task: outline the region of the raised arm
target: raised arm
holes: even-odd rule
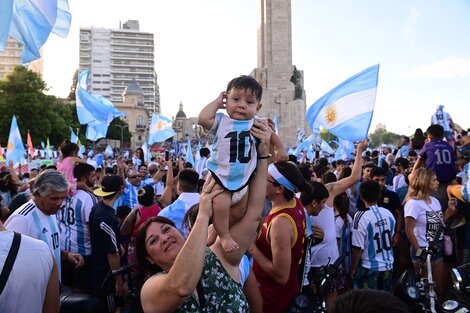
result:
[[[198,124],[202,126],[206,129],[211,129],[213,124],[215,120],[215,116],[218,109],[225,109],[224,100],[226,97],[226,92],[221,92],[219,96],[213,101],[206,105],[201,111],[198,118]]]
[[[238,265],[241,259],[253,240],[252,234],[256,233],[258,227],[262,217],[262,211],[264,206],[266,190],[268,159],[260,158],[268,155],[272,131],[267,125],[266,121],[255,121],[251,131],[252,135],[259,140],[258,151],[258,156],[256,172],[249,185],[248,196],[246,207],[246,212],[242,219],[235,224],[230,229],[230,233],[232,237],[239,245],[239,249],[230,253],[224,253],[224,257],[231,265]],[[216,244],[220,243],[218,240]]]
[[[173,168],[171,162],[167,162],[168,169],[166,178],[165,187],[163,192],[159,200],[162,208],[164,208],[170,204],[171,204],[173,195],[173,179],[174,181],[173,172]]]
[[[329,192],[329,197],[326,202],[329,207],[333,207],[333,201],[336,196],[340,194],[360,180],[362,169],[362,162],[363,164],[362,155],[363,151],[365,150],[368,144],[368,139],[365,139],[359,143],[356,149],[356,156],[352,170],[351,175],[336,182],[333,182],[325,185]]]

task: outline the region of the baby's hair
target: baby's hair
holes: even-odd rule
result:
[[[67,138],[61,145],[60,148],[62,155],[63,159],[64,158],[76,155],[78,153],[79,149],[78,145],[69,141]]]
[[[256,97],[257,101],[261,101],[262,95],[262,87],[253,77],[246,75],[242,75],[233,79],[228,83],[226,91],[228,92],[232,89],[239,90],[244,90],[251,91]]]

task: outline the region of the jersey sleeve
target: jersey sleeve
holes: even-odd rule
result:
[[[364,250],[366,237],[366,230],[364,226],[362,219],[361,221],[362,214],[357,214],[357,212],[354,221],[354,225],[351,232],[352,234],[352,246],[357,247],[363,250]]]
[[[219,126],[221,121],[224,116],[224,114],[222,113],[216,113],[215,117],[214,122],[210,130],[215,132]]]
[[[409,200],[405,205],[404,210],[404,214],[405,218],[407,217],[411,217],[416,220],[418,219],[419,211],[421,210],[417,210],[415,207],[416,205],[416,201],[412,200]]]
[[[10,217],[5,224],[5,227],[9,230],[11,230],[33,238],[37,238],[37,234],[34,227],[31,223],[29,219],[22,215],[19,215],[15,214]]]

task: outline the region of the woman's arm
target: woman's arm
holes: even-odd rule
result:
[[[417,251],[420,247],[416,238],[414,234],[414,229],[416,225],[416,221],[413,217],[407,216],[405,219],[405,232],[410,243],[414,250]]]
[[[173,179],[174,181],[173,172],[173,168],[170,161],[165,164],[169,165],[166,178],[165,187],[159,200],[162,209],[171,204],[172,203],[173,189]]]
[[[362,169],[362,162],[363,164],[362,155],[363,151],[365,150],[368,144],[368,139],[365,139],[359,143],[356,150],[356,156],[352,170],[351,175],[340,180],[339,181],[330,183],[325,185],[329,192],[329,197],[326,202],[329,207],[333,207],[333,201],[336,196],[340,194],[360,180]]]
[[[279,284],[283,285],[287,283],[289,278],[291,262],[291,246],[294,236],[294,230],[292,224],[287,218],[281,217],[276,217],[271,223],[270,232],[269,232],[272,255],[272,260],[268,259],[256,246],[254,243],[250,246],[249,252],[254,258],[257,263],[265,273],[269,275],[273,280]]]
[[[201,195],[200,208],[194,225],[187,239],[176,258],[168,274],[158,275],[153,276],[146,281],[141,290],[141,297],[143,309],[146,313],[167,312],[173,312],[189,298],[195,290],[203,269],[206,246],[207,232],[209,221],[212,215],[212,199],[222,192],[221,188],[211,192],[216,180],[209,178],[203,187],[210,192],[205,192]]]
[[[135,209],[129,214],[128,214],[120,228],[120,234],[123,236],[127,236],[132,234],[132,231],[134,227],[140,220],[140,218],[139,209]]]
[[[262,212],[264,205],[266,191],[267,175],[267,171],[268,159],[257,159],[257,165],[256,172],[249,185],[248,194],[248,198],[246,206],[246,212],[242,219],[230,227],[230,233],[232,237],[239,245],[239,249],[229,253],[224,253],[218,258],[223,258],[229,263],[235,266],[239,264],[241,259],[253,240],[251,234],[256,233],[258,227],[261,220]],[[260,120],[256,120],[250,131],[252,135],[258,139],[259,143],[257,148],[259,156],[265,156],[269,154],[269,148],[272,129],[268,127],[266,121]],[[215,244],[221,244],[218,239]]]

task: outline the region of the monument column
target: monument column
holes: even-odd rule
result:
[[[305,118],[306,107],[305,100],[305,92],[303,86],[303,71],[298,71],[292,63],[291,0],[260,0],[261,18],[260,27],[258,31],[258,67],[251,73],[263,86],[262,108],[259,114],[262,117],[277,117],[279,124],[279,135],[286,146],[291,147],[296,144],[296,135],[298,127],[307,133],[307,124]]]

